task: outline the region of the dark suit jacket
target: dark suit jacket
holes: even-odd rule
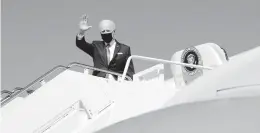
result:
[[[107,56],[106,52],[105,45],[104,41],[94,41],[91,43],[86,42],[84,37],[80,40],[77,39],[77,36],[76,38],[76,46],[88,54],[93,58],[94,66],[94,67],[98,68],[115,72],[120,73],[122,74],[124,70],[125,65],[127,60],[131,55],[130,47],[116,41],[116,44],[113,58],[112,59],[108,65],[107,60]],[[134,68],[133,61],[131,60],[127,74],[129,76],[133,79],[133,75],[135,72]],[[106,75],[106,73],[98,71],[95,71],[94,70],[93,75],[101,77],[105,77]],[[117,79],[119,77],[115,76],[113,76]],[[122,54],[117,54],[119,53],[124,53]]]

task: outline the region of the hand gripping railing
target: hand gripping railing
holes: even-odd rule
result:
[[[70,63],[67,67],[63,66],[60,65],[55,67],[44,74],[25,87],[23,88],[18,87],[16,88],[12,91],[5,90],[1,91],[1,95],[5,93],[8,94],[7,96],[1,99],[1,106],[3,106],[15,98],[20,94],[26,91],[31,87],[37,83],[43,80],[43,79],[51,74],[57,70],[62,69],[66,70],[75,66],[83,67],[89,69],[90,69],[107,73],[114,75],[118,75],[116,76],[120,77],[123,75],[118,73],[106,70],[95,68],[94,67],[79,63],[75,62],[72,63]],[[128,80],[132,80],[129,76],[125,76]]]
[[[123,80],[125,77],[127,73],[130,63],[131,60],[135,58],[136,59],[138,59],[148,61],[163,63],[167,64],[171,64],[184,66],[197,68],[211,70],[214,68],[199,65],[195,65],[191,64],[178,62],[172,61],[161,59],[154,58],[142,56],[135,55],[131,55],[133,56],[130,56],[127,60],[124,70],[123,75],[121,79],[118,81],[123,81]]]

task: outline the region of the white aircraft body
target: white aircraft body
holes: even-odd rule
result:
[[[225,51],[216,44],[212,43],[205,43],[179,51],[173,54],[171,60],[165,60],[148,57],[134,55],[129,58],[123,74],[116,73],[102,70],[78,63],[72,63],[66,67],[62,66],[58,66],[43,75],[25,87],[21,88],[16,88],[12,91],[2,90],[1,109],[1,133],[90,133],[94,132],[101,133],[153,133],[157,132],[162,133],[174,132],[179,133],[192,133],[196,132],[203,133],[229,133],[233,132],[238,133],[260,133],[260,80],[259,76],[260,60],[260,47],[238,54],[232,57],[227,57]],[[144,62],[148,61],[157,62],[157,65],[135,74],[132,81],[124,80],[130,77],[125,76],[131,59],[138,59]],[[113,74],[121,76],[118,81],[92,76],[91,71],[98,70]],[[164,64],[171,64],[171,69],[173,78],[166,80],[164,78]]]

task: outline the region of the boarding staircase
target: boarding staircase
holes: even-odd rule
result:
[[[41,133],[45,132],[52,133],[60,132],[65,133],[69,133],[94,132],[121,121],[149,112],[165,107],[165,103],[173,98],[177,92],[182,90],[184,86],[191,86],[194,81],[206,74],[211,70],[226,63],[225,54],[218,45],[211,43],[207,43],[192,47],[177,52],[172,56],[171,60],[166,60],[154,58],[135,55],[128,58],[124,72],[121,74],[96,68],[83,64],[74,62],[66,66],[56,66],[31,83],[24,87],[18,87],[10,91],[2,90],[1,94],[6,96],[1,99],[1,103],[2,119],[1,124],[3,133],[15,133],[19,132],[24,133]],[[132,59],[162,63],[135,74],[133,80],[125,74]],[[93,76],[89,74],[91,70],[100,71],[119,76],[119,80],[116,81]],[[165,81],[163,77],[163,73],[164,69],[163,64],[171,64],[173,77],[172,79]],[[194,58],[201,62],[193,63],[187,62],[185,54],[196,51],[195,55],[199,54],[199,57]],[[189,75],[183,71],[189,68],[195,69],[199,72]]]

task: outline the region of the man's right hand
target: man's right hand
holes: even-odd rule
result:
[[[83,34],[93,26],[89,26],[88,23],[88,16],[86,14],[81,17],[82,19],[79,24],[80,32],[80,34]]]

